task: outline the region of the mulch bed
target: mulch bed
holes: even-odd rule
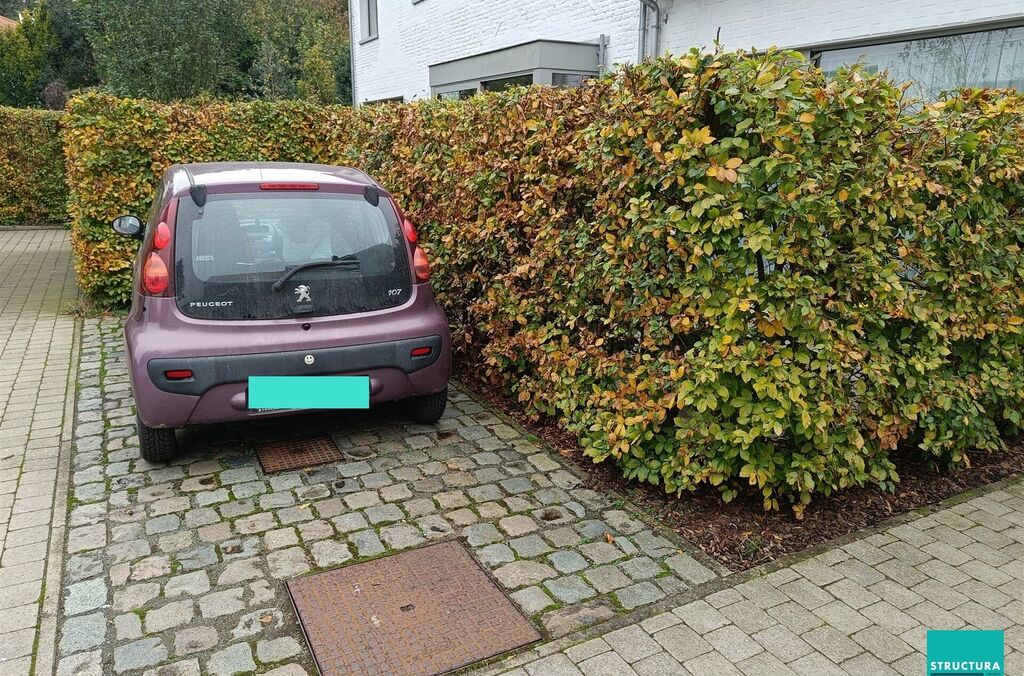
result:
[[[624,496],[666,526],[733,571],[742,571],[878,523],[900,514],[1006,478],[1024,475],[1024,440],[1016,440],[1006,453],[976,453],[971,456],[972,467],[941,473],[927,466],[919,453],[900,451],[892,455],[901,479],[894,495],[871,489],[850,489],[828,497],[817,495],[806,510],[803,519],[798,519],[787,509],[777,512],[765,512],[760,500],[742,495],[729,504],[723,503],[716,490],[706,487],[679,497],[665,494],[661,488],[624,480],[613,463],[593,464],[580,450],[576,440],[553,420],[535,421],[524,415],[518,403],[499,389],[481,380],[478,372],[457,363],[456,372],[460,381],[474,390],[481,398],[519,423],[586,472],[588,486],[597,489],[610,489]]]

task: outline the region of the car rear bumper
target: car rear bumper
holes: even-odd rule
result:
[[[160,387],[147,374],[141,378],[132,378],[139,414],[143,422],[150,427],[179,427],[191,424],[217,423],[306,412],[298,410],[257,410],[248,408],[248,375],[243,376],[229,363],[223,371],[232,374],[223,380],[205,380],[203,391],[170,392]],[[369,380],[371,405],[441,391],[447,385],[450,367],[449,359],[442,354],[430,364],[410,372],[401,367],[382,367],[367,369],[345,369],[320,371],[314,375],[368,376]],[[289,370],[281,366],[275,366],[271,372],[256,371],[251,375],[313,375],[300,369]],[[245,356],[266,358],[269,363],[276,363],[275,354]],[[196,385],[185,380],[172,385]],[[391,347],[384,343],[381,348],[387,350]]]
[[[411,313],[395,313],[394,321],[346,321],[335,318],[310,319],[304,326],[301,320],[236,327],[226,335],[222,325],[192,327],[167,314],[174,299],[148,299],[142,321],[129,319],[125,332],[131,384],[139,416],[146,425],[157,428],[177,427],[200,423],[216,423],[292,414],[304,411],[252,410],[248,408],[248,378],[254,376],[369,376],[371,405],[439,392],[447,386],[451,365],[451,350],[446,318],[430,297],[426,308],[416,302]],[[166,371],[191,370],[193,376],[183,380],[168,379]],[[412,356],[413,348],[431,347],[430,355]]]

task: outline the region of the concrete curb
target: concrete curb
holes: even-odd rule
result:
[[[82,319],[77,319],[75,323],[64,409],[56,485],[52,513],[52,518],[42,604],[38,627],[38,635],[33,672],[40,675],[56,673],[55,664],[59,611],[62,592],[62,577],[67,526],[69,481],[76,405],[77,405],[76,386],[82,335]]]

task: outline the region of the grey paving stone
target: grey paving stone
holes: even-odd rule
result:
[[[530,676],[582,676],[582,672],[563,654],[556,653],[556,654],[541,659],[526,666],[526,673]]]
[[[629,577],[635,580],[642,580],[651,579],[659,575],[663,572],[662,566],[648,557],[644,556],[640,556],[621,563],[619,566]]]
[[[65,619],[61,627],[61,638],[59,644],[60,654],[67,655],[99,646],[104,643],[106,635],[106,621],[103,612],[92,613],[92,614],[75,616]]]
[[[494,576],[504,587],[511,589],[538,584],[547,579],[557,577],[556,571],[548,565],[534,561],[514,561],[494,570]]]
[[[607,593],[627,586],[632,584],[632,580],[619,569],[614,566],[601,566],[587,570],[583,574],[584,578],[601,593]]]
[[[537,557],[552,551],[552,548],[538,535],[535,534],[510,540],[509,544],[517,553],[522,558],[530,558]]]
[[[580,629],[606,621],[614,617],[616,613],[610,602],[603,599],[595,599],[581,603],[557,609],[542,615],[542,625],[551,637],[563,636]]]
[[[227,587],[244,581],[261,577],[264,575],[263,571],[257,567],[256,562],[252,559],[239,559],[231,562],[224,566],[217,578],[217,585],[220,587]]]
[[[131,670],[138,669],[157,664],[167,659],[168,653],[167,649],[159,638],[147,638],[119,646],[114,649],[114,671],[120,673]]]
[[[363,512],[371,524],[391,523],[401,521],[405,518],[405,515],[397,505],[391,504],[387,504],[368,508]]]
[[[198,599],[201,615],[207,619],[211,619],[240,612],[246,608],[243,598],[244,589],[239,588],[210,593]]]
[[[530,516],[522,515],[513,515],[504,518],[499,521],[499,527],[507,534],[512,537],[521,536],[535,531],[539,528]]]
[[[552,553],[547,556],[547,561],[557,570],[562,573],[571,573],[583,570],[588,567],[588,563],[584,557],[574,550],[560,550]]]
[[[718,609],[722,616],[748,634],[752,634],[779,624],[777,619],[755,605],[741,600],[733,604],[722,607]],[[800,612],[806,615],[806,610],[801,607]],[[714,618],[710,614],[707,619]],[[819,625],[814,623],[811,627]]]
[[[136,640],[142,637],[142,622],[140,616],[134,613],[128,613],[114,617],[115,636],[118,641]]]
[[[97,609],[107,603],[109,592],[106,581],[101,577],[68,585],[64,603],[64,614],[70,616]]]
[[[477,556],[483,563],[489,567],[494,567],[506,563],[511,562],[515,560],[515,555],[511,548],[504,544],[499,543],[486,546],[476,551]]]
[[[192,571],[202,569],[216,564],[218,560],[216,550],[213,545],[206,544],[197,546],[183,552],[178,553],[175,558],[183,571]],[[225,556],[225,561],[230,557]]]
[[[288,579],[302,575],[310,571],[310,567],[307,562],[306,555],[303,549],[298,547],[293,547],[271,552],[267,555],[267,561],[271,577],[278,579]]]
[[[586,676],[630,676],[636,673],[629,666],[620,655],[614,652],[602,654],[588,659],[582,662],[578,666]]]
[[[681,578],[689,584],[694,586],[717,578],[718,576],[708,568],[698,562],[691,556],[684,554],[677,554],[665,560],[665,564],[675,573]]]
[[[369,525],[362,513],[352,513],[339,515],[331,520],[335,527],[339,533],[346,533],[367,528]]]
[[[639,676],[691,676],[691,674],[677,661],[666,652],[662,652],[647,658],[643,659],[632,665],[633,668]]]
[[[584,544],[579,547],[579,551],[594,563],[598,565],[610,563],[623,558],[623,552],[618,548],[612,544],[603,541]]]
[[[350,535],[349,540],[355,546],[357,556],[361,557],[374,556],[384,552],[385,548],[375,532],[371,530],[365,530]]]
[[[784,663],[789,663],[812,652],[811,646],[789,629],[777,623],[752,635],[753,639]]]
[[[615,596],[619,604],[624,608],[631,609],[651,603],[665,597],[665,593],[655,585],[648,581],[644,581],[619,590],[615,592]]]
[[[145,616],[144,626],[147,634],[163,632],[168,629],[188,624],[192,621],[194,615],[193,604],[191,600],[172,602],[148,611]]]
[[[311,553],[317,567],[329,567],[337,565],[352,558],[352,554],[348,547],[344,542],[332,541],[320,541],[312,544]]]
[[[510,596],[527,615],[533,615],[554,605],[555,601],[538,586],[531,586],[512,593]]]
[[[163,665],[159,667],[147,670],[143,672],[143,676],[201,676],[201,672],[198,659],[193,658]]]
[[[251,672],[256,669],[250,646],[245,643],[239,643],[212,654],[207,664],[207,671],[214,676],[230,676],[234,674]]]
[[[680,662],[685,662],[712,650],[712,646],[692,629],[685,625],[679,624],[660,631],[654,634],[653,638],[675,659]]]
[[[595,590],[588,585],[582,578],[577,575],[572,575],[549,580],[547,580],[543,583],[545,588],[556,598],[561,602],[572,604],[596,596]]]
[[[260,662],[265,663],[269,663],[280,662],[295,656],[301,653],[303,648],[293,637],[281,637],[273,640],[259,641],[257,644],[257,657]]]
[[[463,530],[463,535],[470,546],[477,547],[497,542],[503,540],[503,536],[493,524],[487,523],[468,526]]]
[[[380,530],[380,537],[387,546],[393,549],[403,549],[417,546],[425,541],[418,528],[408,524],[401,523],[386,526]]]

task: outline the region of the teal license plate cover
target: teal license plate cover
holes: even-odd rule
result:
[[[369,409],[369,376],[251,376],[248,380],[248,409]]]

